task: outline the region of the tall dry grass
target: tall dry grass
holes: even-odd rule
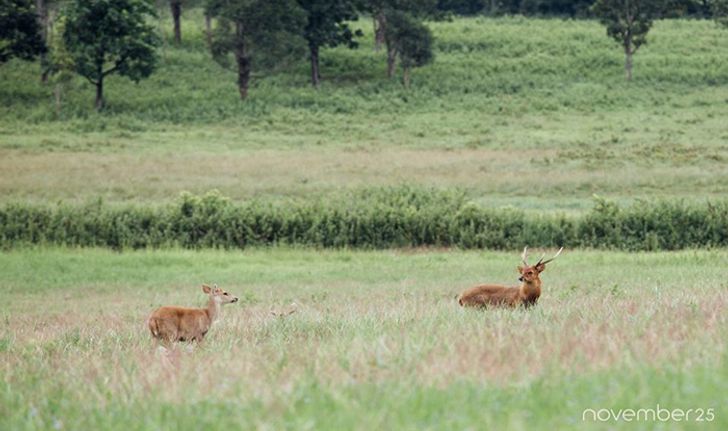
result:
[[[725,252],[691,252],[648,254],[570,252],[544,274],[544,294],[536,308],[529,310],[463,310],[453,300],[454,293],[474,282],[515,280],[516,255],[446,251],[419,253],[366,252],[254,251],[243,253],[203,252],[149,252],[118,255],[97,251],[39,251],[5,253],[3,261],[44,258],[36,275],[7,271],[0,282],[5,294],[0,350],[4,422],[11,427],[43,428],[58,420],[72,429],[123,424],[134,429],[167,426],[162,411],[187,418],[182,428],[225,423],[215,415],[230,414],[241,423],[260,428],[287,426],[279,419],[297,410],[296,420],[328,427],[361,412],[357,406],[378,406],[360,418],[362,424],[400,427],[399,409],[412,408],[414,393],[441,394],[443,407],[458,399],[465,411],[461,424],[475,427],[480,419],[511,425],[528,424],[533,418],[567,427],[593,402],[618,403],[675,402],[694,403],[714,397],[711,406],[719,408],[724,397],[699,376],[711,369],[718,380],[725,376],[728,290],[719,273],[712,271],[725,257]],[[156,350],[143,322],[153,306],[165,304],[193,305],[203,301],[192,275],[208,266],[210,276],[243,299],[241,306],[228,306],[201,346],[180,346],[166,353]],[[517,405],[475,406],[460,398],[463,386],[475,391],[474,397],[522,397],[535,404],[532,412]],[[570,404],[548,409],[540,404],[545,393],[560,399],[559,388],[569,388]],[[445,418],[428,418],[421,406],[411,413],[433,427],[446,426]],[[284,318],[270,313],[288,307],[295,301],[298,311]],[[692,387],[662,387],[673,379],[692,381]],[[604,385],[606,392],[598,396],[582,385]],[[336,422],[325,422],[332,407],[337,405]],[[44,280],[32,289],[24,288],[38,277]],[[384,392],[371,400],[375,388]],[[38,420],[25,423],[30,414]]]

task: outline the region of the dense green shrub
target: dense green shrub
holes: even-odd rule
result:
[[[228,248],[281,244],[327,247],[383,248],[392,247],[451,246],[466,248],[517,249],[527,245],[534,247],[584,247],[635,250],[671,250],[685,248],[728,246],[728,202],[700,205],[669,202],[639,202],[626,208],[598,199],[594,208],[584,216],[536,215],[513,209],[491,209],[474,204],[461,192],[400,188],[370,190],[309,202],[252,200],[236,204],[215,192],[200,196],[184,194],[172,205],[152,208],[141,206],[113,206],[97,202],[83,206],[10,204],[0,207],[0,246],[7,248],[29,244],[106,247],[117,249],[177,246],[187,248],[221,247]]]
[[[520,14],[526,16],[549,16],[587,18],[592,16],[589,8],[595,0],[437,0],[436,9],[441,12],[463,15],[488,14],[492,15],[507,14]],[[687,0],[672,0],[663,6],[662,15],[669,17],[680,17],[684,16],[705,18],[713,16],[714,12],[711,9],[711,2]]]

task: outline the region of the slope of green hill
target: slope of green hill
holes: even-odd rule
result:
[[[186,12],[182,48],[164,44],[158,72],[138,85],[117,76],[107,80],[108,109],[99,115],[92,110],[93,88],[79,77],[65,90],[60,110],[55,105],[52,86],[38,83],[38,65],[14,61],[0,68],[0,168],[8,173],[0,188],[4,200],[86,199],[101,196],[111,200],[159,200],[176,196],[182,189],[200,193],[215,187],[235,199],[255,195],[304,195],[340,189],[408,183],[440,187],[464,187],[489,203],[541,208],[579,208],[590,205],[592,193],[628,200],[637,197],[696,198],[725,195],[728,179],[723,168],[728,156],[728,134],[724,126],[728,97],[728,33],[709,21],[671,20],[658,22],[635,58],[635,80],[624,82],[621,51],[597,22],[549,19],[503,18],[471,18],[430,24],[437,39],[435,64],[414,71],[411,90],[385,77],[385,53],[373,51],[369,20],[356,23],[366,32],[359,50],[327,49],[322,54],[323,87],[316,92],[308,83],[308,65],[305,59],[273,74],[256,73],[248,101],[239,101],[234,73],[213,63],[205,48],[200,11]],[[170,33],[166,17],[161,17],[159,26]]]

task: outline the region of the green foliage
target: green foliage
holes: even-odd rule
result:
[[[76,72],[97,86],[96,109],[103,107],[103,81],[106,76],[116,74],[127,77],[136,83],[152,74],[157,63],[156,47],[159,43],[159,39],[148,19],[157,15],[152,5],[148,0],[74,0],[65,11],[65,21],[64,42],[73,59]]]
[[[410,75],[411,68],[423,65],[432,60],[432,34],[418,19],[434,15],[435,2],[421,2],[406,0],[388,0],[381,3],[380,9],[373,8],[376,12],[376,19],[381,36],[387,47],[387,75],[390,79],[394,74],[397,59],[399,58],[404,74],[404,81],[405,87],[409,87]]]
[[[427,26],[405,13],[395,11],[387,15],[386,40],[390,43],[400,59],[400,64],[405,73],[405,85],[409,85],[408,79],[409,75],[409,70],[414,67],[420,67],[433,61],[434,56],[433,51],[433,39],[432,34]]]
[[[594,0],[485,0],[481,2],[486,6],[487,12],[491,14],[518,14],[526,16],[555,16],[582,17],[589,16],[589,8],[592,4]],[[462,2],[467,5],[469,3],[477,3],[477,0],[450,0],[455,4]]]
[[[26,60],[30,60],[45,52],[46,48],[41,36],[36,14],[30,0],[0,0],[0,66],[13,58],[18,58]]]
[[[666,0],[597,0],[592,7],[592,11],[606,27],[608,35],[622,46],[625,54],[625,66],[626,78],[629,82],[632,78],[632,56],[642,45],[646,44],[646,37],[655,20],[667,11]]]
[[[215,60],[224,67],[230,67],[230,54],[234,57],[238,75],[238,86],[241,98],[247,98],[250,76],[253,69],[257,67],[270,69],[285,64],[290,60],[301,56],[304,44],[301,36],[305,22],[305,13],[294,0],[210,0],[206,7],[207,14],[217,18],[217,25],[213,33],[212,53]]]
[[[55,36],[55,34],[64,35],[66,24],[65,19],[62,17],[54,23],[55,30],[54,37],[50,38],[49,45],[50,50],[48,58],[49,68],[50,75],[60,75],[60,79],[66,81],[71,79],[71,72],[75,72],[75,65],[73,57],[69,51],[62,37]]]
[[[384,9],[390,11],[397,11],[405,13],[421,18],[432,16],[436,13],[437,0],[381,0],[384,4]]]
[[[351,0],[296,0],[307,15],[307,21],[303,35],[307,42],[309,49],[311,65],[312,84],[317,87],[320,81],[320,68],[319,51],[322,46],[334,47],[339,45],[343,45],[353,49],[359,46],[354,37],[364,35],[360,30],[352,30],[346,21],[355,21],[358,16],[355,9],[355,3]]]
[[[277,202],[250,200],[237,205],[215,192],[200,197],[184,193],[174,205],[154,208],[139,206],[107,206],[99,202],[83,206],[60,205],[55,207],[11,203],[0,209],[0,243],[4,249],[24,244],[46,244],[109,247],[117,249],[177,246],[188,248],[220,247],[231,248],[278,244],[324,247],[352,247],[375,248],[433,246],[455,246],[464,248],[517,249],[526,244],[535,247],[583,247],[634,250],[672,250],[686,248],[728,246],[728,202],[698,206],[671,202],[641,203],[623,208],[599,199],[593,210],[582,217],[568,217],[561,215],[532,215],[516,210],[501,210],[485,208],[469,202],[463,193],[404,188],[372,190],[328,200]]]
[[[343,45],[352,48],[356,48],[358,44],[353,37],[362,35],[361,31],[352,30],[347,21],[354,21],[358,18],[353,1],[349,0],[297,0],[297,2],[307,15],[307,21],[304,31],[304,37],[310,46],[320,47],[325,46],[333,47]]]
[[[55,34],[63,35],[65,28],[65,19],[61,18],[54,24],[55,30],[54,36],[49,39],[49,54],[46,59],[46,71],[49,73],[51,82],[55,83],[55,94],[57,115],[60,115],[62,98],[65,91],[71,84],[74,77],[75,65],[72,56],[66,46],[62,37],[55,36]]]
[[[724,27],[728,28],[728,0],[711,0],[711,11],[716,22]]]
[[[291,68],[253,76],[254,98],[241,105],[235,93],[236,75],[212,62],[204,38],[201,11],[188,10],[184,49],[167,48],[156,73],[136,86],[124,79],[110,79],[105,84],[110,96],[118,100],[103,111],[107,134],[133,133],[122,124],[136,124],[151,132],[156,143],[159,135],[183,125],[194,133],[202,127],[212,128],[245,125],[236,135],[258,130],[277,137],[263,143],[268,147],[300,139],[308,145],[348,135],[353,143],[382,141],[381,115],[398,118],[396,142],[440,142],[442,146],[458,146],[467,141],[491,142],[494,146],[532,144],[536,132],[523,128],[524,117],[539,118],[538,123],[547,130],[562,129],[544,140],[564,145],[593,139],[595,131],[582,131],[584,125],[613,130],[599,134],[599,140],[621,132],[618,125],[630,121],[636,113],[649,114],[651,133],[657,133],[693,116],[718,115],[723,106],[714,89],[728,82],[728,66],[720,43],[725,34],[711,22],[692,20],[671,20],[656,22],[654,43],[640,56],[639,86],[623,87],[619,74],[622,60],[594,21],[567,21],[514,18],[484,18],[428,23],[435,37],[434,50],[438,62],[417,72],[417,91],[404,92],[400,84],[382,76],[382,54],[368,49],[350,50],[340,47],[322,51],[322,66],[331,78],[323,91],[313,92],[307,87],[307,61],[290,63]],[[85,80],[78,78],[66,98],[61,122],[50,103],[53,90],[27,78],[38,67],[17,61],[0,69],[0,127],[6,130],[23,130],[26,137],[35,134],[35,140],[53,139],[60,132],[81,136],[77,132],[99,131],[99,121],[83,96],[89,87]],[[565,138],[560,122],[564,116],[579,120]],[[372,23],[362,20],[351,27],[361,29],[372,39]],[[286,137],[280,135],[290,128],[292,116],[298,127]],[[675,57],[675,46],[692,55]],[[674,67],[665,67],[666,58],[675,58]],[[325,131],[320,125],[321,114],[327,115]],[[493,132],[505,127],[503,138]],[[697,125],[690,133],[703,133]],[[245,142],[261,142],[258,136]],[[14,138],[13,143],[28,141]]]
[[[450,12],[465,15],[472,15],[483,11],[491,2],[487,0],[438,0],[437,5],[437,10],[445,12]]]
[[[631,250],[674,250],[683,248],[709,246],[716,247],[728,245],[728,204],[724,202],[717,205],[709,204],[702,206],[690,206],[672,202],[662,202],[658,204],[639,203],[627,208],[620,208],[613,204],[599,199],[594,210],[587,215],[576,232],[584,246]]]
[[[607,35],[634,53],[639,47],[646,43],[646,37],[654,21],[664,10],[665,2],[660,0],[597,0],[592,7],[592,11],[607,28]]]
[[[582,17],[589,16],[589,8],[594,0],[438,0],[437,9],[441,11],[464,15],[472,15],[480,13],[486,13],[491,15],[512,14],[517,14],[525,16],[547,16],[570,17]]]

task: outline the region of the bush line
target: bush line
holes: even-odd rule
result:
[[[681,202],[641,202],[625,207],[598,198],[593,209],[581,216],[527,214],[520,210],[487,208],[469,202],[464,192],[397,188],[372,190],[313,202],[274,202],[253,200],[235,204],[215,191],[200,197],[185,193],[175,202],[162,207],[114,206],[100,202],[84,205],[59,204],[54,206],[13,203],[0,207],[0,247],[5,249],[28,245],[54,245],[127,249],[172,247],[195,248],[239,248],[277,244],[323,247],[380,248],[434,246],[453,246],[462,248],[519,249],[526,245],[533,247],[581,247],[629,250],[667,250],[728,246],[728,201],[698,205]]]

